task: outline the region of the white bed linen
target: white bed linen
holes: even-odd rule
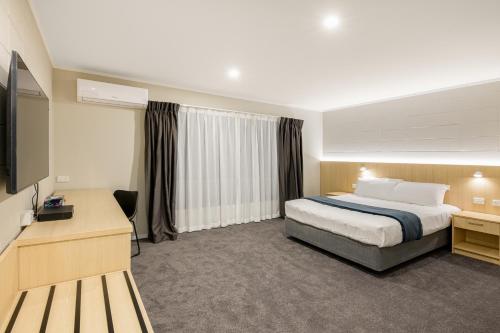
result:
[[[321,204],[307,199],[298,199],[285,202],[285,210],[288,217],[302,223],[340,235],[344,236],[363,243],[383,247],[390,247],[401,243],[403,238],[401,226],[397,220],[387,217],[352,211]],[[413,204],[362,197],[352,194],[348,194],[334,197],[334,199],[361,204],[379,207],[401,210],[416,214],[421,220],[423,231],[423,237],[446,228],[450,225],[452,213],[460,211],[457,207],[445,204],[436,207],[424,206]]]

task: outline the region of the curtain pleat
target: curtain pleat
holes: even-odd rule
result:
[[[258,116],[227,112],[214,111],[193,107],[180,107],[179,114],[178,170],[177,185],[177,227],[179,232],[193,231],[273,218],[279,216],[277,154],[277,118],[265,116]]]
[[[155,243],[168,239],[175,240],[177,237],[177,232],[175,224],[176,186],[178,119],[179,104],[163,102],[149,101],[145,117],[145,155],[147,218],[148,218],[148,238]]]
[[[278,159],[279,181],[279,196],[280,216],[285,217],[285,201],[296,199],[303,197],[303,164],[302,141],[302,132],[303,120],[282,117],[279,121],[278,132]]]

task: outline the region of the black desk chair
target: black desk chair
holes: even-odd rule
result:
[[[135,254],[131,256],[134,257],[140,254],[140,247],[139,240],[137,234],[136,227],[134,219],[136,215],[137,210],[138,192],[134,191],[116,190],[113,194],[123,211],[131,223],[132,223],[137,245],[138,250],[139,251]]]

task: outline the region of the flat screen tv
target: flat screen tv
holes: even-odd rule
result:
[[[6,168],[7,180],[6,189],[7,193],[14,194],[30,186],[49,176],[49,102],[48,98],[17,52],[13,51],[7,85],[6,110]]]

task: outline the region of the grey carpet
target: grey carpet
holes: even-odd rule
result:
[[[500,332],[500,267],[457,255],[452,255],[445,249],[437,251],[382,274],[372,273],[346,261],[303,243],[285,238],[282,233],[283,220],[266,221],[179,235],[178,241],[155,244],[142,241],[142,254],[132,260],[133,273],[154,329],[158,332]]]

